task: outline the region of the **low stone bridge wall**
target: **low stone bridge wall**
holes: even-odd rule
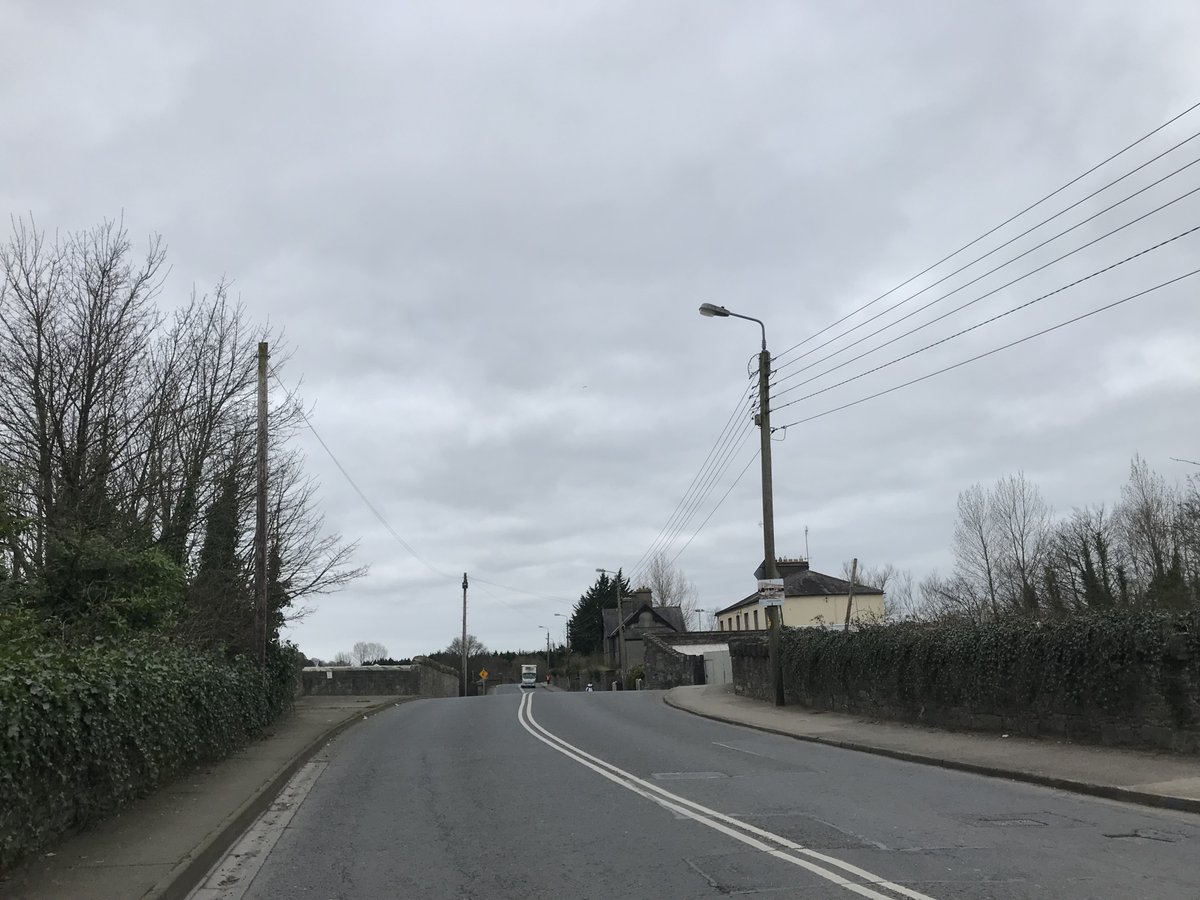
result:
[[[455,671],[432,660],[417,656],[412,665],[398,666],[318,667],[305,667],[301,673],[302,694],[319,696],[405,696],[444,697],[459,696],[459,677]]]

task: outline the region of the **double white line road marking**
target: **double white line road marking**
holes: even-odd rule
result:
[[[537,723],[532,714],[533,693],[522,695],[518,712],[519,723],[532,735],[547,746],[624,788],[665,808],[680,817],[686,817],[763,853],[806,870],[842,888],[872,900],[896,900],[897,896],[917,900],[934,900],[927,895],[894,883],[854,865],[805,847],[783,837],[731,817],[659,787],[592,755],[556,736]]]

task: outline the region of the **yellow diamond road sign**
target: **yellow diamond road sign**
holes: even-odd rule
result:
[[[485,669],[482,669],[479,674],[482,680],[487,680],[489,672]]]

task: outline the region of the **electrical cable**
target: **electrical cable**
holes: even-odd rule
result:
[[[738,401],[713,445],[672,513],[657,535],[632,568],[631,572],[635,575],[639,574],[647,560],[652,557],[653,553],[663,536],[670,528],[699,482],[704,477],[712,462],[720,455],[728,441],[733,439],[736,435],[735,423],[740,415],[745,411],[753,391],[753,387],[749,387]]]
[[[316,429],[302,408],[298,404],[296,408],[303,421],[339,471],[367,508],[382,525],[389,534],[415,559],[436,575],[448,579],[453,577],[438,569],[427,561],[396,531],[365,494],[351,476]],[[271,375],[283,390],[287,393],[287,388],[272,370]],[[294,392],[289,392],[285,402],[290,402]]]
[[[864,397],[778,427],[784,429],[812,421],[886,395],[972,363],[1031,340],[1144,296],[1193,276],[1200,274],[1199,268],[1108,304],[980,354]]]
[[[666,554],[682,534],[719,482],[732,463],[734,458],[754,429],[752,425],[747,422],[740,434],[740,440],[727,442],[716,464],[705,481],[688,502],[681,515],[659,544],[654,554],[650,556],[651,560],[660,553]],[[642,577],[645,573],[648,563],[632,573],[635,577]]]
[[[1185,170],[1200,163],[1199,157],[1117,202],[1017,255],[963,284],[866,335],[861,337],[790,374],[776,380],[773,384],[781,384],[889,329],[1004,268],[1014,262],[1038,250]],[[1121,225],[1017,277],[960,308],[964,308],[1033,275],[1150,217],[1200,191],[1197,187],[1140,216]],[[895,310],[925,291],[921,291],[892,306],[858,326],[847,330],[832,340],[836,340],[869,323],[879,316]],[[828,345],[822,344],[811,352]],[[791,362],[798,362],[801,356]]]
[[[696,507],[703,502],[728,467],[731,456],[745,439],[745,435],[752,429],[747,422],[741,432],[731,434],[718,451],[709,470],[694,490],[683,498],[678,512],[674,517],[674,521],[667,524],[658,538],[647,550],[641,562],[631,569],[631,575],[640,577],[656,556],[670,546],[694,515]],[[737,440],[740,434],[741,441]]]
[[[751,465],[761,454],[761,449],[758,448],[713,508],[684,545],[672,558],[672,564],[687,549],[695,538],[703,529],[744,475]]]
[[[692,491],[705,472],[709,463],[718,452],[718,446],[722,444],[739,414],[746,408],[751,389],[749,387],[735,406],[717,439],[708,453],[675,509],[648,549],[644,552],[633,568],[634,573],[638,571],[662,536],[667,530]]]
[[[773,411],[778,411],[842,386],[924,352],[1049,298],[1057,295],[1194,233],[1200,230],[1198,225],[1172,237],[1157,243],[1108,266],[1098,270],[948,336],[839,382],[820,389],[804,396],[773,407]],[[907,337],[971,304],[965,304],[940,316],[859,355],[780,392],[777,397],[785,394],[849,364],[860,360],[886,346]],[[982,297],[969,302],[976,303]]]
[[[780,358],[865,310],[935,269],[1061,193],[1194,111],[1200,107],[1200,102],[1196,102],[1157,127],[1095,165],[973,240],[865,304],[818,331],[779,354]]]

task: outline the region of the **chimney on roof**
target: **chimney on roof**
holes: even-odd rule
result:
[[[776,564],[780,577],[785,579],[791,575],[800,572],[809,571],[809,563],[807,558],[796,557],[798,558],[776,558]],[[761,563],[754,573],[756,579],[763,579],[764,575],[765,565]]]

